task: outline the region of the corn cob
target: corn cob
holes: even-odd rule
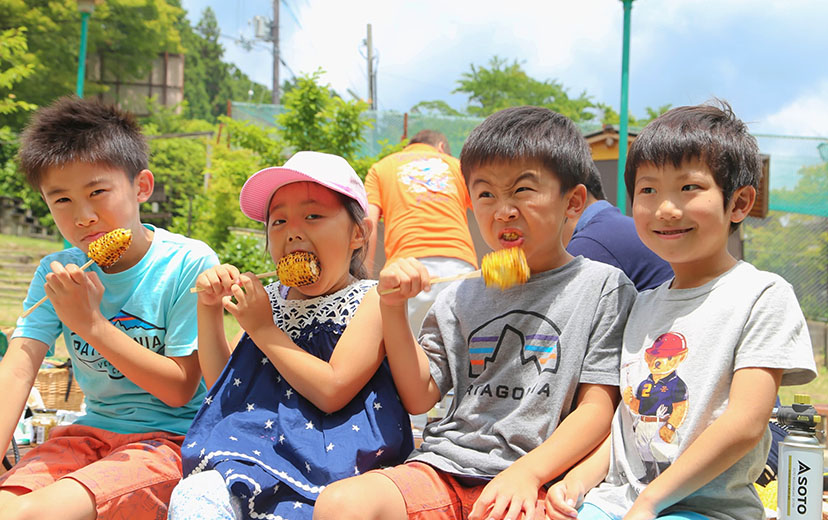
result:
[[[495,286],[501,289],[505,289],[517,284],[525,283],[529,279],[530,273],[529,267],[523,250],[517,247],[513,247],[496,251],[489,253],[483,257],[481,270],[484,281],[487,287]]]
[[[131,230],[119,228],[109,232],[92,242],[89,246],[88,256],[101,267],[110,267],[119,260],[131,244],[132,236]]]
[[[296,251],[285,256],[280,259],[277,265],[277,271],[280,282],[284,285],[290,287],[297,287],[309,285],[318,281],[320,274],[320,267],[318,258],[314,253],[302,251]]]
[[[79,268],[84,271],[94,262],[103,268],[110,267],[119,260],[131,244],[132,236],[131,230],[119,228],[109,232],[90,243],[88,255],[91,259]],[[20,317],[26,317],[38,307],[47,300],[47,296],[46,295],[23,313]]]
[[[430,283],[433,284],[480,277],[482,276],[487,287],[494,286],[504,290],[514,285],[525,283],[530,278],[530,270],[524,252],[519,248],[515,247],[496,251],[489,253],[482,258],[482,269],[475,271],[448,276],[431,278]],[[380,291],[381,295],[390,294],[401,289],[398,287]]]

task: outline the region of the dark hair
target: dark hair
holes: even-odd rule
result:
[[[23,132],[18,157],[27,181],[34,189],[39,191],[42,178],[48,169],[76,162],[104,165],[123,171],[131,182],[141,170],[147,169],[149,156],[148,146],[139,126],[131,114],[93,99],[81,99],[74,96],[64,96],[51,105],[37,111]]]
[[[368,230],[365,223],[365,212],[362,207],[356,200],[341,193],[337,193],[343,205],[347,211],[353,222],[362,231],[365,238],[363,246],[355,250],[352,255],[349,270],[350,274],[358,279],[364,279],[368,277],[368,273],[364,266],[364,262],[367,251],[367,247],[369,236],[373,230]]]
[[[668,163],[678,169],[686,161],[698,159],[709,168],[718,186],[722,189],[725,209],[736,190],[747,185],[758,189],[762,168],[757,141],[748,132],[747,125],[735,116],[729,104],[719,99],[712,102],[700,105],[678,107],[668,111],[647,125],[636,138],[630,147],[625,169],[625,182],[630,199],[634,198],[635,175],[638,168],[648,162],[660,168]],[[731,225],[731,231],[739,227],[736,223]]]
[[[349,215],[353,223],[363,232],[365,239],[365,245],[355,250],[352,255],[349,267],[349,273],[357,279],[365,279],[369,276],[364,266],[364,262],[367,251],[367,245],[370,234],[374,230],[368,230],[365,223],[365,212],[360,204],[354,199],[341,193],[330,190],[337,196]],[[265,249],[269,251],[269,236],[268,229],[270,217],[268,213],[267,220],[264,224],[265,244]],[[270,208],[270,200],[267,207]],[[276,191],[271,196],[271,200]]]
[[[589,147],[580,131],[569,118],[545,108],[530,106],[523,106],[504,109],[489,116],[471,132],[461,151],[461,169],[467,184],[471,171],[494,162],[524,160],[537,162],[557,177],[561,185],[561,191],[565,192],[577,185],[584,183],[593,164]]]
[[[606,198],[603,190],[601,176],[597,167],[593,162],[584,184],[588,192],[597,200],[605,200]]]
[[[450,146],[446,136],[442,133],[434,130],[426,129],[420,131],[410,139],[409,144],[424,143],[436,148],[441,144],[443,144],[443,152],[450,155]]]

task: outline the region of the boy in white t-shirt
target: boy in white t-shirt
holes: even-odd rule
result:
[[[546,502],[547,518],[614,519],[764,519],[763,507],[753,486],[765,463],[771,438],[767,425],[779,385],[799,385],[814,379],[816,372],[807,326],[791,285],[776,274],[760,271],[752,265],[735,259],[727,250],[728,237],[747,216],[754,202],[761,171],[757,143],[724,102],[721,107],[706,105],[675,108],[655,120],[640,133],[630,149],[625,176],[636,228],[644,244],[670,263],[676,277],[657,288],[640,294],[629,316],[624,335],[620,375],[621,402],[613,420],[611,437],[549,491]]]

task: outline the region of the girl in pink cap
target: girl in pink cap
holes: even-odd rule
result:
[[[172,494],[169,519],[206,518],[311,518],[316,497],[330,482],[381,466],[401,463],[413,448],[409,418],[397,396],[384,351],[376,281],[364,280],[363,257],[371,227],[366,217],[367,199],[361,180],[342,157],[315,152],[298,152],[281,167],[266,168],[252,175],[241,190],[240,209],[252,219],[266,224],[267,247],[274,262],[291,253],[310,252],[318,258],[319,273],[315,282],[291,288],[278,282],[265,286],[251,273],[242,274],[232,265],[216,266],[198,277],[199,360],[209,391],[182,446],[184,478]],[[226,342],[222,316],[225,309],[233,315],[244,330],[235,348]]]

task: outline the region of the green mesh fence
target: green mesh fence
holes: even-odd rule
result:
[[[828,202],[828,138],[755,134],[762,153],[770,155],[770,181],[769,216],[763,219],[748,218],[742,227],[744,243],[744,258],[761,269],[777,273],[793,285],[806,317],[818,321],[828,322]],[[368,111],[364,116],[374,122],[364,135],[363,155],[374,155],[381,151],[381,142],[396,143],[405,135],[412,136],[422,129],[435,129],[444,133],[449,141],[452,155],[459,157],[462,145],[471,130],[481,122],[483,118],[408,114],[407,131],[405,114],[392,111]],[[280,106],[232,102],[232,118],[240,120],[248,120],[260,125],[273,126]],[[578,125],[585,134],[601,129],[600,123],[584,123]]]

